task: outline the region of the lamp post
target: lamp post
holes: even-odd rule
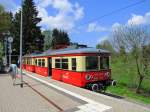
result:
[[[5,37],[5,42],[4,40],[5,44],[5,58],[4,65],[7,66],[7,37]]]
[[[20,87],[23,88],[23,80],[22,67],[22,31],[23,27],[22,29],[23,25],[23,0],[21,0],[21,7],[22,5],[21,10],[21,18],[20,22],[21,20],[20,25],[20,68],[21,82]]]
[[[7,48],[8,40],[8,36],[10,36],[10,32],[8,31],[4,33],[2,33],[5,38],[4,39],[5,50],[5,54],[4,65],[7,66]]]

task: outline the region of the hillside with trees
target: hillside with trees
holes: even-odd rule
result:
[[[53,29],[52,34],[52,48],[55,49],[62,48],[67,46],[70,45],[70,39],[67,33],[67,32],[61,30],[55,29]]]
[[[111,40],[111,42],[107,40],[104,41],[98,45],[97,44],[97,48],[103,48],[111,51],[112,52],[111,65],[112,71],[112,75],[113,79],[117,80],[118,84],[116,87],[112,87],[108,88],[108,91],[116,94],[119,95],[131,98],[142,101],[146,103],[150,103],[150,101],[148,98],[150,95],[150,41],[149,30],[147,26],[137,26],[133,25],[127,26],[128,25],[123,25],[113,30],[112,35],[113,43]]]
[[[45,36],[44,41],[44,50],[53,49],[65,48],[66,47],[70,45],[71,44],[70,39],[68,33],[62,30],[58,30],[57,28],[53,29],[52,31],[48,30],[44,31],[43,34]]]

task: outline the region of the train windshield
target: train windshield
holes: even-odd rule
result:
[[[109,69],[109,57],[100,57],[100,69]]]
[[[98,57],[96,56],[90,56],[86,57],[86,70],[98,70]]]

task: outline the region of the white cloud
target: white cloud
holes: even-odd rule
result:
[[[76,22],[84,17],[84,8],[82,7],[77,3],[72,3],[68,0],[35,0],[36,5],[39,12],[38,16],[42,18],[42,21],[38,24],[47,29],[54,28],[60,28],[68,31],[72,30],[75,26],[75,24]],[[0,4],[4,5],[4,6],[8,11],[12,11],[13,13],[14,14],[19,11],[20,7],[12,0],[0,0]],[[57,14],[55,16],[51,16],[48,11],[49,6],[50,7],[57,11]]]
[[[137,25],[146,24],[150,24],[150,12],[147,12],[146,14],[142,16],[143,15],[140,15],[132,14],[132,17],[128,20],[127,24],[130,25],[130,24]]]
[[[112,27],[112,28],[116,28],[120,26],[121,26],[121,24],[117,22],[113,24]]]
[[[52,0],[38,0],[37,5],[38,3],[40,7],[45,7],[49,6],[52,2]]]
[[[145,13],[144,15],[140,15],[132,14],[132,17],[127,20],[127,23],[123,24],[121,24],[117,22],[112,25],[112,31],[119,27],[123,25],[149,25],[150,23],[150,12]]]
[[[74,13],[76,21],[77,20],[83,18],[84,14],[84,13],[83,9],[84,11],[83,7],[79,7],[81,6],[77,3],[75,5],[75,9]]]
[[[109,38],[107,35],[102,37],[101,36],[98,40],[98,43],[101,43]]]
[[[105,27],[100,26],[97,22],[92,22],[94,23],[90,23],[88,26],[87,31],[90,32],[102,32],[110,30],[109,29]]]
[[[12,1],[14,0],[0,0],[0,4],[2,4],[5,8],[7,10],[11,10],[16,8],[16,4]]]
[[[68,31],[72,29],[73,29],[74,25],[75,27],[75,22],[82,18],[83,18],[84,14],[83,7],[82,7],[77,3],[73,4],[71,3],[67,0],[39,0],[38,4],[39,16],[40,17],[42,17],[42,20],[40,24],[41,25],[47,28],[47,29],[52,28],[60,28]],[[49,15],[47,10],[45,10],[49,7],[51,7],[58,11],[58,13],[54,16]]]
[[[0,4],[2,4],[4,6],[5,10],[10,11],[12,11],[13,15],[14,14],[18,11],[20,7],[18,6],[17,5],[13,0],[0,0]]]

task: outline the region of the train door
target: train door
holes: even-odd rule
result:
[[[52,58],[48,58],[48,72],[49,76],[52,76]]]

